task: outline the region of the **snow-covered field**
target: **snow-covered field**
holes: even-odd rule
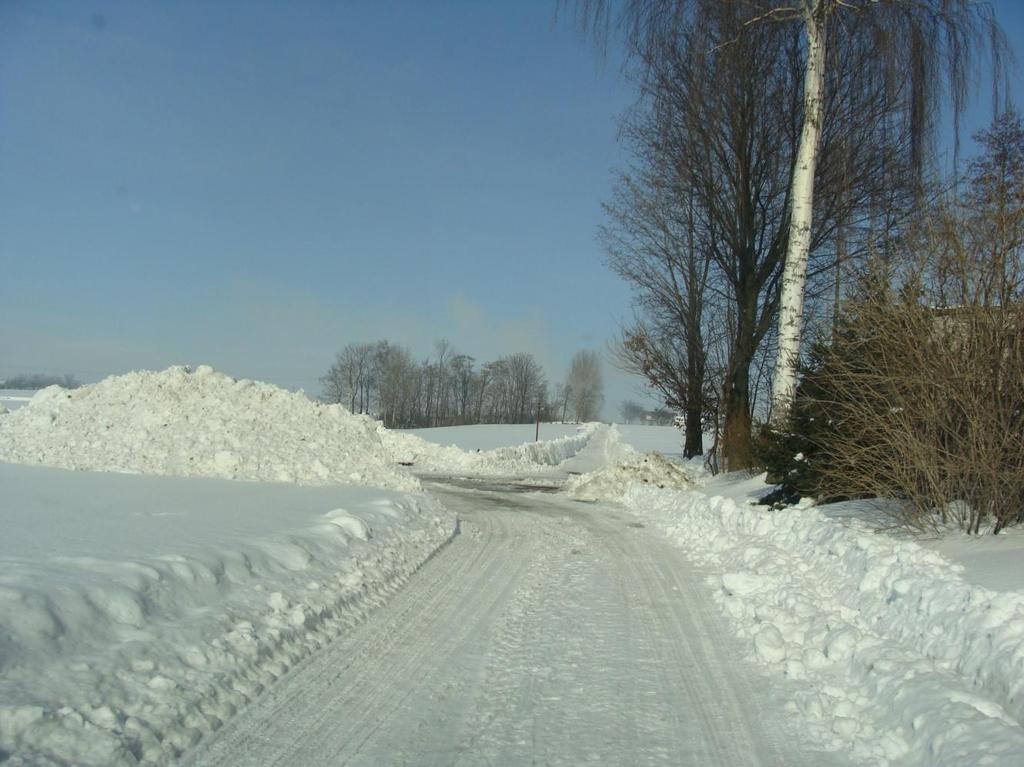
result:
[[[452,446],[471,451],[485,451],[503,447],[511,447],[535,441],[535,424],[497,424],[401,430],[438,445]],[[671,457],[682,456],[682,432],[673,426],[656,426],[615,424],[622,442],[643,453],[655,451]],[[540,427],[540,440],[545,441],[575,435],[579,428],[576,424],[542,423]]]
[[[574,428],[568,435],[537,442],[532,441],[484,451],[467,450],[451,445],[444,445],[428,441],[414,434],[387,430],[379,426],[378,433],[387,453],[391,459],[419,474],[441,475],[512,476],[525,473],[556,476],[565,469],[560,465],[587,447],[596,433],[604,434],[607,430],[599,424],[585,424]]]
[[[683,434],[678,428],[670,426],[629,425],[617,424],[616,427],[621,436],[622,441],[630,445],[642,454],[654,451],[662,454],[667,457],[676,458],[682,458]],[[705,435],[705,446],[710,446],[710,439]]]
[[[482,424],[453,427],[441,427],[401,430],[401,432],[417,436],[429,442],[444,446],[453,446],[470,451],[487,451],[504,447],[511,447],[535,441],[536,428],[534,424]],[[577,433],[579,427],[575,424],[543,423],[540,426],[540,440],[550,440],[570,436]]]
[[[944,557],[963,566],[965,580],[998,591],[1024,591],[1024,528],[1010,528],[995,536],[969,536],[958,530],[950,532],[943,537],[923,540],[922,545],[939,553]]]
[[[991,529],[983,530],[981,535],[968,535],[951,523],[943,530],[930,533],[916,533],[894,526],[899,510],[890,502],[875,500],[847,501],[820,506],[820,510],[826,517],[844,522],[850,519],[856,520],[899,540],[912,540],[924,547],[937,552],[951,562],[962,566],[962,576],[970,583],[998,591],[1024,591],[1024,571],[1020,568],[1024,560],[1024,527],[1005,528],[998,536],[990,535]]]
[[[0,389],[0,415],[5,411],[13,411],[27,404],[37,392],[32,390]]]

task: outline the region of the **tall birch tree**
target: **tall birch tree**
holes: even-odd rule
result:
[[[801,83],[804,70],[801,30],[793,25],[755,23],[744,5],[705,0],[700,20],[663,39],[658,50],[645,52],[639,80],[643,97],[622,126],[622,136],[632,155],[631,168],[621,176],[613,199],[606,207],[611,223],[601,230],[610,266],[633,286],[638,325],[624,338],[627,367],[641,372],[669,405],[687,413],[687,451],[700,452],[705,392],[715,392],[710,425],[722,428],[721,457],[729,469],[749,466],[751,423],[759,382],[751,382],[751,367],[769,369],[762,360],[775,338],[783,263],[788,246],[792,179],[801,131]],[[834,274],[836,232],[841,223],[850,231],[845,252],[856,255],[864,250],[865,223],[881,188],[899,184],[900,156],[907,144],[904,133],[889,126],[888,96],[884,83],[863,78],[858,61],[864,44],[839,31],[834,49],[842,58],[829,74],[828,107],[820,126],[820,144],[809,270],[814,285],[822,273]],[[710,353],[719,362],[707,365],[708,338],[718,347]]]
[[[998,70],[1007,45],[989,4],[975,0],[800,0],[796,5],[777,4],[765,10],[762,19],[795,19],[803,25],[806,48],[802,131],[792,181],[792,209],[789,227],[789,244],[783,273],[778,324],[778,355],[773,383],[772,424],[779,429],[788,426],[791,406],[795,397],[814,202],[814,182],[825,95],[828,32],[831,24],[843,25],[876,41],[875,53],[863,63],[907,96],[893,104],[894,110],[905,110],[911,137],[911,160],[919,169],[926,158],[926,147],[934,138],[935,114],[940,106],[939,87],[948,86],[956,128],[963,109],[974,47],[991,46],[996,72],[995,96],[998,102]]]
[[[594,33],[600,43],[606,43],[612,29],[624,33],[627,53],[643,69],[650,69],[668,40],[678,39],[681,31],[702,25],[724,5],[732,5],[746,18],[745,29],[761,24],[801,24],[804,38],[800,138],[791,178],[787,244],[779,297],[778,334],[779,353],[774,375],[772,422],[785,426],[795,391],[809,259],[812,251],[816,177],[823,123],[827,116],[829,70],[844,62],[840,56],[829,56],[828,40],[839,31],[862,42],[863,58],[856,63],[877,82],[884,83],[890,96],[889,109],[909,132],[909,161],[921,169],[934,143],[936,118],[945,101],[939,97],[947,91],[956,128],[963,109],[975,50],[986,47],[993,55],[995,98],[998,102],[1003,56],[1008,48],[989,3],[976,0],[623,0],[580,0],[575,5],[583,30]],[[723,45],[743,45],[744,31]]]

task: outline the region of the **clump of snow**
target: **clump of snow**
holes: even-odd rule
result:
[[[628,508],[659,522],[690,558],[710,571],[709,584],[740,635],[750,639],[751,655],[773,672],[788,676],[799,688],[790,705],[817,738],[870,764],[1019,765],[1024,745],[1024,593],[994,591],[966,582],[960,567],[912,541],[880,534],[853,518],[840,523],[809,507],[775,511],[740,500],[749,488],[743,485],[733,497],[663,490],[635,483],[623,499]]]
[[[176,366],[160,372],[141,371],[110,377],[99,383],[70,390],[55,386],[39,391],[28,405],[0,419],[0,460],[73,469],[321,484],[361,484],[401,490],[418,490],[418,481],[395,465],[383,444],[376,422],[364,416],[355,416],[339,405],[324,405],[265,383],[234,379],[205,365],[194,369]]]
[[[502,476],[553,468],[576,455],[590,443],[595,434],[602,433],[609,428],[598,424],[584,424],[574,434],[554,439],[483,451],[467,451],[454,446],[446,446],[427,441],[413,434],[388,430],[379,425],[378,434],[389,455],[395,462],[409,465],[417,472],[441,474],[465,474]]]
[[[588,473],[570,477],[565,486],[566,492],[572,497],[582,500],[620,500],[634,484],[648,485],[659,488],[688,489],[694,486],[693,477],[686,469],[655,452],[637,456],[626,462],[607,466]]]
[[[352,486],[313,487],[207,479],[80,472],[0,463],[0,646],[0,762],[10,756],[10,764],[166,765],[226,720],[300,660],[364,618],[456,532],[455,516],[428,496]]]

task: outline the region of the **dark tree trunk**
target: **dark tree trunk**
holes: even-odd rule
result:
[[[684,457],[689,459],[703,454],[702,415],[702,407],[690,405],[687,409],[685,415],[685,428]]]
[[[750,467],[752,462],[751,445],[751,419],[749,407],[749,384],[746,368],[740,373],[732,373],[727,384],[725,407],[725,420],[722,452],[726,471],[732,471]]]
[[[700,313],[702,309],[701,300],[691,298],[690,304],[691,310],[691,329],[687,334],[687,373],[684,417],[685,425],[684,458],[690,458],[703,454],[703,433],[705,354],[700,329]]]
[[[746,281],[739,284],[737,305],[738,311],[736,331],[725,389],[724,416],[725,423],[722,452],[726,471],[733,471],[750,467],[753,462],[751,434],[752,422],[750,410],[750,392],[749,371],[758,347],[758,288]]]

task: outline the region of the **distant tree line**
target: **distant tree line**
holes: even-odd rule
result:
[[[71,373],[62,376],[34,373],[32,374],[24,374],[10,377],[0,382],[0,389],[39,390],[55,384],[67,389],[73,389],[82,385]]]
[[[677,422],[676,412],[666,407],[652,408],[646,408],[642,405],[632,400],[624,400],[619,407],[619,412],[622,422],[626,424],[643,424],[664,426],[673,425]]]
[[[387,428],[411,428],[491,423],[532,423],[538,416],[543,420],[592,420],[597,418],[603,398],[600,365],[596,353],[584,351],[575,356],[567,380],[552,391],[543,368],[531,354],[523,352],[511,354],[480,365],[471,356],[458,352],[447,340],[436,341],[432,356],[419,360],[406,348],[385,340],[370,343],[350,343],[341,350],[321,381],[324,401],[342,404],[354,413],[371,415],[381,420]]]

